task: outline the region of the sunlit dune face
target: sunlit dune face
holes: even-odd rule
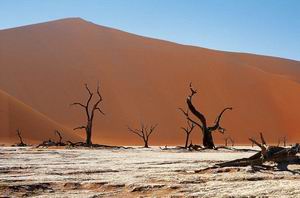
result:
[[[31,110],[18,110],[24,108],[16,102],[8,104],[8,99],[2,99],[0,103],[7,114],[1,113],[2,137],[11,137],[20,122],[25,131],[33,131],[32,139],[46,138],[53,127],[60,127],[70,132],[68,138],[75,138],[70,134],[84,135],[84,131],[72,132],[72,128],[85,124],[86,118],[83,110],[69,105],[74,102],[84,102],[88,97],[83,83],[88,83],[91,89],[95,89],[98,81],[100,81],[100,89],[103,99],[102,108],[106,115],[96,114],[93,137],[94,141],[100,143],[129,145],[134,144],[142,144],[141,140],[127,130],[127,125],[138,127],[141,122],[152,124],[159,124],[149,143],[164,145],[184,144],[184,133],[180,127],[185,126],[186,120],[178,108],[186,108],[185,100],[189,92],[188,86],[191,81],[198,91],[193,100],[196,107],[206,115],[209,125],[213,124],[216,117],[223,108],[229,106],[234,107],[233,111],[226,112],[221,123],[222,127],[227,129],[224,135],[217,132],[214,135],[218,143],[223,143],[225,137],[230,136],[239,144],[248,143],[248,137],[257,137],[259,132],[263,132],[268,142],[277,142],[280,137],[287,136],[288,141],[300,141],[300,133],[297,132],[300,106],[300,62],[247,54],[228,53],[187,46],[141,37],[76,19],[46,23],[0,31],[0,66],[2,71],[0,75],[0,88],[17,99],[30,106]],[[192,136],[193,143],[200,143],[201,137],[200,129],[196,127]],[[46,120],[41,114],[35,113],[32,119],[27,113],[37,110],[53,121]]]

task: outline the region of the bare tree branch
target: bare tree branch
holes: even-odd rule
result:
[[[192,100],[193,95],[197,93],[197,90],[193,89],[192,84],[192,82],[190,82],[189,86],[191,93],[191,95],[189,95],[189,98]]]
[[[249,138],[250,141],[255,144],[261,148],[262,155],[264,156],[266,153],[267,148],[266,144],[261,144],[259,143],[255,140],[251,138]],[[265,140],[264,143],[266,143]]]
[[[187,120],[188,120],[198,126],[202,129],[202,126],[198,123],[189,117],[188,110],[186,112],[181,108],[178,109],[186,116]]]
[[[80,126],[75,128],[72,130],[85,129],[86,129],[86,126]]]
[[[142,138],[144,138],[144,136],[142,132],[136,129],[133,129],[128,126],[127,125],[128,131],[129,131],[137,135]]]
[[[234,108],[230,107],[226,107],[228,108],[224,108],[221,112],[216,119],[215,124],[214,126],[210,127],[209,128],[210,131],[214,131],[218,129],[220,129],[219,132],[224,133],[225,129],[219,126],[221,125],[219,124],[223,114],[226,110],[231,110]]]
[[[16,145],[20,146],[27,146],[23,141],[22,136],[21,138],[21,133],[20,129],[15,130],[17,131],[17,134],[19,138],[20,142],[20,143]]]
[[[85,83],[85,87],[87,90],[89,94],[89,95],[93,95],[93,94],[88,87],[87,83]]]
[[[196,93],[198,92],[193,92],[192,95],[190,95],[187,99],[187,101],[186,101],[191,112],[201,121],[203,128],[207,128],[207,124],[205,116],[200,112],[196,110],[196,109],[192,103],[192,96]]]
[[[77,105],[78,105],[84,108],[86,108],[86,106],[78,102],[76,102],[69,105],[72,105],[70,106]]]
[[[215,148],[215,147],[212,134],[213,131],[217,130],[222,133],[226,132],[224,127],[223,129],[220,125],[220,121],[224,112],[227,110],[232,110],[232,107],[228,107],[222,110],[218,117],[217,118],[214,125],[210,127],[207,126],[207,121],[205,117],[201,112],[197,110],[193,104],[192,100],[193,96],[198,92],[192,87],[192,83],[190,83],[189,86],[191,93],[187,98],[186,101],[188,108],[192,113],[194,116],[198,118],[200,122],[197,122],[190,118],[189,114],[188,116],[188,111],[184,111],[184,110],[180,108],[180,109],[189,121],[194,124],[200,127],[203,137],[202,141],[205,148],[209,148],[210,149]]]
[[[94,109],[97,110],[102,114],[105,115],[105,113],[98,107]]]
[[[147,134],[147,138],[153,133],[155,129],[158,125],[158,124],[155,125],[150,127],[149,132]],[[145,129],[146,131],[147,133],[147,129]]]
[[[260,137],[262,144],[262,145],[266,146],[267,145],[262,133],[260,131]]]
[[[103,99],[100,93],[99,82],[97,85],[97,94],[99,98],[92,106],[92,108],[91,109],[90,104],[94,94],[89,88],[87,84],[85,84],[85,87],[89,95],[89,96],[86,102],[86,106],[81,103],[74,103],[71,105],[78,105],[85,108],[86,115],[87,119],[87,122],[85,126],[82,126],[74,128],[73,130],[81,129],[85,129],[86,133],[86,144],[87,146],[91,146],[92,144],[91,140],[93,124],[94,114],[95,111],[99,111],[100,113],[104,115],[104,113],[98,106]]]
[[[150,136],[154,131],[158,125],[158,124],[150,126],[150,128],[148,128],[148,126],[143,124],[142,122],[141,124],[141,129],[132,129],[131,127],[127,126],[128,130],[129,131],[137,135],[141,138],[143,139],[144,143],[144,147],[146,148],[150,147],[148,145],[149,138]]]
[[[182,127],[180,128],[184,130],[186,134],[185,147],[186,148],[188,147],[188,143],[190,135],[196,125],[190,121],[188,119],[187,122],[187,127]]]
[[[59,143],[62,143],[62,138],[61,133],[57,130],[55,130],[55,135],[56,133],[59,137]]]

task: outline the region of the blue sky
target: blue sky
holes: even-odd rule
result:
[[[68,17],[79,17],[95,23],[119,29],[141,35],[192,45],[227,51],[232,51],[245,52],[290,58],[291,59],[300,60],[300,0],[0,0],[0,29],[3,29]]]

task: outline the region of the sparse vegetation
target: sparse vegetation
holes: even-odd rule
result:
[[[136,135],[142,139],[144,143],[144,147],[147,148],[149,148],[149,138],[154,131],[158,125],[159,124],[153,125],[152,125],[149,127],[145,125],[142,122],[141,124],[141,128],[139,129],[132,129],[132,128],[128,126],[128,131]]]
[[[79,106],[83,108],[86,114],[86,124],[78,127],[74,128],[74,130],[84,129],[86,133],[86,140],[85,145],[88,146],[92,146],[92,136],[93,122],[95,114],[96,111],[100,112],[103,116],[105,114],[99,106],[103,99],[100,93],[99,83],[97,86],[97,91],[96,91],[98,98],[96,102],[92,105],[91,106],[91,101],[93,97],[94,93],[90,91],[90,90],[87,84],[85,84],[85,87],[89,95],[89,96],[85,104],[78,102],[73,103],[70,105],[74,105]]]
[[[214,125],[209,127],[207,124],[207,122],[206,118],[203,113],[197,110],[193,104],[192,99],[195,94],[197,94],[197,91],[192,87],[192,83],[190,83],[190,87],[191,94],[187,97],[186,102],[189,109],[192,113],[200,122],[198,122],[192,119],[188,113],[188,111],[184,111],[181,107],[180,109],[186,117],[187,119],[188,120],[196,125],[201,129],[202,133],[202,142],[204,147],[208,149],[214,149],[215,145],[213,139],[212,132],[217,131],[221,132],[219,133],[223,133],[225,132],[225,128],[220,127],[220,123],[223,113],[228,110],[232,110],[232,107],[228,107],[223,109],[216,119]]]
[[[187,126],[185,127],[181,127],[182,130],[183,128],[184,133],[185,131],[186,137],[185,144],[184,148],[188,148],[188,144],[190,137],[191,134],[195,126],[196,125],[188,120],[187,121]]]
[[[24,143],[23,140],[22,136],[21,135],[21,130],[19,129],[15,130],[17,131],[17,135],[20,141],[21,142],[15,145],[17,146],[24,147],[28,145]]]

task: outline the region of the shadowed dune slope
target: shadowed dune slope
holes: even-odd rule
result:
[[[60,130],[64,140],[79,140],[81,139],[74,134],[72,134],[66,129],[60,125],[48,118],[44,115],[34,110],[30,107],[10,96],[4,92],[0,90],[0,143],[15,143],[20,142],[16,134],[16,129],[21,129],[21,134],[25,143],[39,143],[43,140],[48,140],[50,137],[52,140],[56,140],[54,130]]]
[[[298,123],[300,119],[300,84],[300,62],[278,58],[248,54],[224,52],[189,46],[143,37],[98,25],[76,18],[71,18],[0,31],[0,88],[52,119],[68,128],[79,126],[84,122],[84,113],[80,107],[69,107],[72,102],[83,102],[88,95],[83,85],[87,82],[94,89],[99,79],[104,100],[102,105],[105,116],[100,115],[95,118],[94,142],[117,144],[140,144],[140,140],[134,135],[127,132],[126,125],[137,126],[141,120],[146,123],[160,123],[150,143],[155,144],[178,144],[183,143],[183,133],[180,128],[185,124],[185,119],[178,110],[178,107],[185,107],[185,97],[189,94],[188,85],[191,80],[198,91],[193,103],[207,116],[209,123],[213,123],[218,113],[226,106],[233,106],[235,110],[226,113],[222,122],[223,127],[227,128],[227,135],[215,134],[217,140],[223,142],[224,136],[231,135],[238,143],[248,143],[248,137],[256,137],[259,131],[263,131],[268,141],[277,142],[279,137],[286,135],[289,140],[300,141],[300,134],[298,130]],[[200,139],[200,131],[196,128],[193,138],[193,143],[198,143]]]

